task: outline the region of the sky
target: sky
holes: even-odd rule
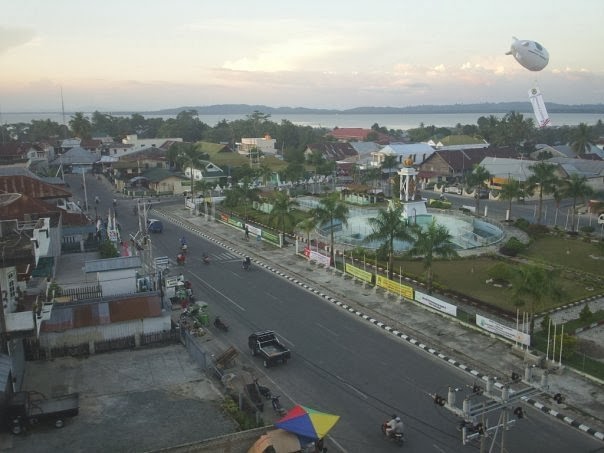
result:
[[[302,1],[242,0],[2,0],[0,23],[0,112],[61,111],[61,92],[65,111],[149,111],[172,107],[235,104],[341,109],[363,106],[387,106],[396,107],[528,100],[528,90],[537,84],[546,102],[569,104],[604,104],[604,0],[498,1],[472,0],[306,0]],[[514,37],[540,42],[550,53],[549,64],[540,72],[530,72],[506,54]]]

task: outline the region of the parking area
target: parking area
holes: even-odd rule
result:
[[[184,347],[179,344],[155,348],[99,354],[83,358],[61,358],[48,361],[28,362],[23,389],[40,391],[50,397],[73,392],[80,392],[80,413],[61,429],[48,426],[37,426],[20,437],[4,432],[0,435],[0,450],[32,453],[54,451],[85,452],[144,452],[197,441],[234,432],[236,428],[234,422],[224,415],[220,407],[221,393],[189,357]]]

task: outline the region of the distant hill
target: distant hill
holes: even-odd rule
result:
[[[182,111],[189,110],[195,110],[201,115],[247,115],[257,111],[267,114],[352,114],[426,114],[481,113],[507,113],[513,111],[520,113],[532,113],[531,103],[527,102],[511,102],[489,103],[442,105],[423,105],[403,107],[374,107],[368,106],[342,110],[332,109],[317,109],[301,107],[272,107],[264,105],[232,104],[224,104],[205,106],[189,106],[152,111],[138,112],[143,115],[147,114],[160,115],[175,115]],[[569,105],[546,102],[546,107],[549,113],[569,113],[604,114],[604,104],[591,104]]]

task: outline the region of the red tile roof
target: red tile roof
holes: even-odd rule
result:
[[[68,198],[72,196],[71,192],[53,185],[44,182],[38,179],[29,177],[24,175],[11,175],[9,176],[0,176],[0,193],[19,193],[38,199]]]

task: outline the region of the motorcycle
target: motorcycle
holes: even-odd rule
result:
[[[242,268],[245,270],[250,270],[251,266],[251,259],[248,257],[247,257],[243,260],[242,264]]]
[[[275,395],[271,397],[272,406],[274,411],[280,416],[284,416],[287,412],[281,405],[281,404],[279,400],[280,396],[279,395]]]
[[[396,432],[392,431],[389,433],[385,432],[388,427],[388,420],[381,425],[381,429],[384,436],[398,445],[401,446],[404,444],[405,439],[403,434],[401,433]]]
[[[269,388],[261,385],[258,382],[258,378],[254,378],[254,384],[255,384],[257,388],[259,393],[266,399],[268,400],[272,399],[272,394]]]
[[[203,254],[202,259],[204,264],[210,264],[210,258],[207,254]]]
[[[186,259],[185,255],[181,253],[177,255],[176,260],[178,265],[184,265],[186,260]]]
[[[187,244],[183,244],[181,247],[181,253],[186,255],[187,253],[188,248]]]
[[[213,323],[215,327],[225,332],[228,332],[228,325],[220,319],[221,318],[217,316],[214,321]]]

